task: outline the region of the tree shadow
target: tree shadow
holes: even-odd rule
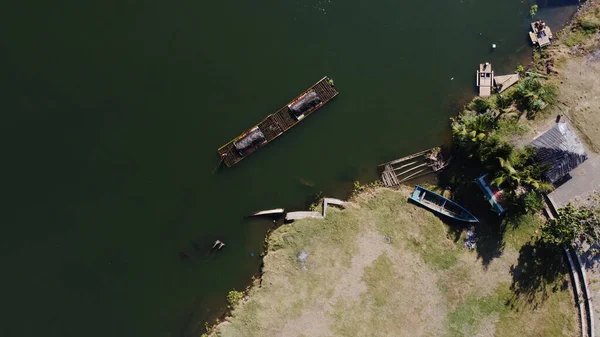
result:
[[[498,217],[495,213],[491,211],[491,207],[474,180],[486,172],[481,164],[475,165],[470,159],[464,158],[461,160],[457,160],[458,164],[453,164],[442,173],[439,178],[440,185],[452,190],[452,200],[464,207],[477,217],[480,222],[474,225],[474,229],[477,239],[476,249],[478,257],[486,269],[493,260],[501,256],[504,250],[504,236],[506,229],[506,219]],[[470,225],[450,223],[450,230],[455,242],[459,241],[461,233]]]
[[[474,227],[477,239],[476,250],[483,267],[487,268],[492,261],[503,254],[505,246],[505,234],[509,229],[518,227],[521,222],[519,218],[525,214],[526,210],[514,201],[507,200],[506,211],[502,216],[498,216],[495,212],[491,210],[491,206],[475,182],[477,178],[489,171],[488,166],[456,150],[453,154],[455,158],[452,164],[439,174],[438,183],[441,187],[452,192],[452,200],[464,207],[477,217],[479,221]],[[459,241],[465,225],[449,223],[450,227],[450,236],[454,237],[455,242]]]
[[[487,221],[482,221],[476,228],[477,241],[476,250],[478,255],[478,259],[480,259],[485,270],[493,260],[499,257],[503,254],[505,246],[504,235],[506,231],[506,221],[498,218],[494,219],[487,219]]]
[[[513,280],[510,288],[514,294],[509,299],[506,304],[518,311],[520,307],[524,304],[530,308],[536,309],[547,300],[551,293],[567,289],[568,285],[568,281],[558,282],[568,270],[564,262],[564,255],[560,248],[546,243],[539,239],[527,243],[521,247],[517,264],[512,266],[510,270]]]

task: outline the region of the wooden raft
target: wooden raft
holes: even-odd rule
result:
[[[550,44],[553,37],[552,31],[546,24],[546,23],[540,20],[541,21],[532,22],[531,24],[532,32],[528,32],[533,45],[539,45],[541,48]]]
[[[392,187],[397,186],[407,181],[432,173],[439,171],[447,166],[450,160],[444,161],[439,148],[432,148],[392,161],[379,165],[379,169],[381,173],[381,179],[385,187]]]
[[[218,153],[227,167],[231,167],[254,152],[255,151],[278,137],[309,115],[324,105],[333,98],[339,94],[334,85],[330,84],[328,76],[323,78],[276,112],[269,115],[256,125],[249,129],[220,148],[218,149]],[[295,117],[289,108],[289,106],[297,101],[313,90],[319,97],[321,102],[303,113],[301,118]],[[264,141],[249,148],[244,150],[243,152],[239,151],[235,148],[235,142],[251,133],[256,128],[261,131],[264,136]]]

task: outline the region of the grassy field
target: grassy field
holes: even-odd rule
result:
[[[549,260],[539,260],[544,253],[530,242],[542,220],[534,215],[522,216],[502,225],[502,235],[483,230],[484,223],[480,224],[481,241],[492,239],[502,243],[494,245],[494,254],[487,256],[483,242],[473,252],[463,247],[463,228],[449,227],[428,211],[407,202],[408,192],[380,188],[366,191],[357,196],[345,211],[330,209],[325,220],[305,220],[282,226],[271,235],[262,280],[236,308],[230,318],[212,331],[211,336],[245,337],[280,336],[291,337],[330,336],[578,336],[578,317],[561,256],[548,256]]]

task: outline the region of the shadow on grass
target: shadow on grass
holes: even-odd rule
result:
[[[463,160],[458,160],[459,164],[452,165],[440,175],[440,185],[452,191],[452,199],[475,215],[481,221],[474,226],[477,239],[476,251],[484,267],[487,268],[492,261],[502,255],[505,246],[504,239],[507,221],[499,217],[491,211],[490,205],[484,197],[481,191],[474,181],[478,177],[485,173],[485,169],[478,165],[473,165],[473,161]],[[470,226],[467,225],[447,222],[450,226],[452,234],[455,238],[456,243],[459,239],[462,231]]]
[[[524,303],[536,310],[549,296],[551,292],[556,292],[560,290],[564,290],[568,288],[568,281],[556,282],[565,276],[563,275],[568,271],[564,262],[564,256],[562,251],[558,248],[554,246],[546,244],[538,239],[527,243],[521,247],[517,264],[512,266],[510,270],[513,280],[510,288],[513,292],[513,296],[505,303],[518,311],[520,304]]]
[[[519,209],[518,205],[507,205],[507,212],[500,217],[491,210],[491,206],[475,182],[476,178],[487,172],[486,168],[480,163],[466,157],[454,161],[452,165],[439,175],[439,184],[443,189],[452,191],[452,200],[464,207],[476,216],[481,221],[474,226],[477,239],[476,251],[483,267],[487,268],[492,261],[502,255],[506,246],[505,237],[506,233],[513,231],[522,225],[522,218],[525,214],[523,209]],[[458,242],[465,227],[445,221],[450,225],[450,230],[455,242]]]
[[[502,221],[501,219],[491,219],[491,218],[481,222],[476,229],[477,241],[476,249],[478,256],[484,266],[485,270],[493,260],[501,256],[505,247],[504,235],[506,231],[506,221]]]

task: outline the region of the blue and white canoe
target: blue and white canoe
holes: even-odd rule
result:
[[[441,214],[460,221],[475,223],[479,222],[479,220],[463,207],[448,199],[438,194],[423,188],[419,186],[415,186],[415,189],[411,195],[410,199],[437,213]]]

